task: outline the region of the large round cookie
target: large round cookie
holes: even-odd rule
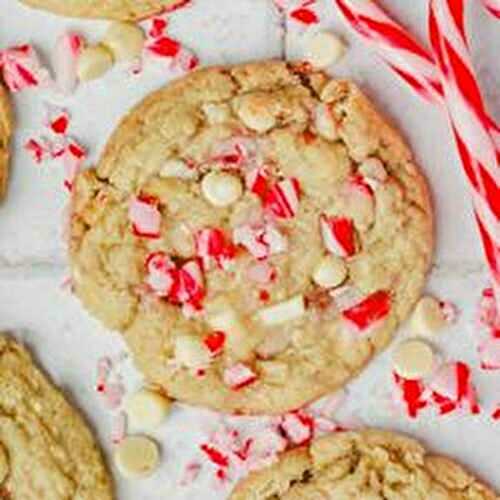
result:
[[[76,182],[71,226],[70,257],[75,291],[89,311],[111,328],[122,331],[137,363],[149,381],[163,386],[174,398],[228,412],[277,413],[296,408],[343,385],[389,342],[399,323],[407,317],[421,292],[432,251],[432,220],[426,185],[404,143],[353,84],[329,79],[325,74],[276,61],[200,70],[149,96],[124,119],[111,139],[97,168],[83,173]],[[330,285],[336,275],[337,287],[318,286],[311,280],[320,260],[329,255],[330,263],[319,282]],[[239,198],[227,207],[216,206],[221,195]],[[212,180],[223,172],[232,178],[213,189]],[[161,228],[155,228],[161,213]]]
[[[7,92],[0,82],[0,200],[5,194],[8,179],[9,167],[10,149],[9,151],[13,124],[13,118],[10,104]]]
[[[60,393],[35,366],[28,352],[16,342],[0,334],[0,498],[12,500],[42,499],[61,500],[111,500],[113,496],[110,477],[94,439],[86,424]]]
[[[131,21],[143,19],[184,2],[184,0],[20,0],[25,4],[32,7],[45,10],[50,11],[56,14],[72,17],[95,18],[103,18],[127,21]]]
[[[428,454],[418,442],[400,435],[376,430],[367,430],[360,432],[348,432],[335,434],[315,441],[308,447],[299,448],[282,455],[274,465],[253,473],[249,477],[238,484],[230,500],[327,500],[402,500],[494,500],[498,498],[493,491],[478,481],[460,466],[448,458]]]

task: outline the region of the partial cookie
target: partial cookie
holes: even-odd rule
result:
[[[95,18],[103,18],[127,21],[133,21],[143,19],[158,13],[168,8],[184,3],[184,0],[20,0],[25,4],[32,7],[45,10],[61,15],[72,17]]]
[[[85,306],[111,329],[121,330],[147,380],[163,387],[172,398],[228,412],[276,414],[299,407],[342,386],[390,341],[399,323],[406,318],[420,296],[432,253],[432,217],[426,185],[403,141],[353,84],[280,62],[265,62],[232,67],[216,67],[198,71],[149,96],[124,119],[113,135],[98,166],[77,177],[73,200],[70,251],[74,290]]]
[[[90,500],[109,500],[113,498],[111,479],[100,452],[88,427],[77,412],[72,408],[60,393],[35,366],[28,352],[16,342],[0,335],[0,497],[14,500],[39,499],[65,500],[69,499]]]
[[[0,200],[4,196],[6,191],[9,173],[10,147],[10,142],[12,133],[13,119],[9,98],[7,92],[0,82]]]
[[[430,454],[417,442],[404,436],[377,430],[338,433],[315,441],[308,447],[299,448],[282,455],[277,463],[267,468],[253,473],[239,484],[232,493],[231,500],[309,500],[318,499],[347,500],[403,499],[420,500],[494,500],[499,498],[493,491],[477,480],[459,465],[447,458]]]

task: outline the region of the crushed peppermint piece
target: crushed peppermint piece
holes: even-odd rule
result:
[[[165,32],[168,26],[169,22],[167,18],[159,17],[155,17],[151,19],[151,25],[148,31],[148,35],[153,38],[158,38],[162,36]]]
[[[273,185],[266,193],[264,199],[264,207],[278,218],[289,219],[295,217],[298,211],[301,191],[298,179],[294,178],[288,178]]]
[[[186,465],[183,475],[179,483],[180,486],[188,486],[192,484],[198,477],[202,469],[202,465],[196,461],[192,461]]]
[[[492,419],[496,421],[500,420],[500,403],[493,411],[491,415]]]
[[[228,457],[215,448],[207,444],[203,444],[199,447],[205,454],[212,463],[218,466],[223,467],[229,467],[229,461]]]
[[[404,405],[407,413],[410,418],[416,418],[421,410],[427,407],[428,403],[424,396],[425,390],[423,382],[419,380],[406,380],[394,372],[393,377],[396,387],[399,391],[397,395],[402,404]]]
[[[220,162],[227,168],[240,168],[245,166],[255,159],[257,154],[257,144],[254,139],[244,136],[236,136],[216,144],[213,149],[211,157],[212,161]]]
[[[305,25],[310,25],[319,23],[319,19],[316,13],[312,9],[303,7],[304,8],[299,8],[294,10],[290,12],[290,17],[295,20]]]
[[[67,132],[70,124],[70,116],[68,110],[64,108],[47,103],[45,103],[45,115],[44,124],[52,133],[56,135],[60,135],[64,136]]]
[[[477,318],[479,325],[489,330],[493,336],[500,336],[500,313],[497,309],[493,288],[489,287],[484,289],[482,295],[478,308],[478,316]]]
[[[265,259],[273,255],[285,252],[288,247],[288,241],[286,237],[282,235],[275,225],[269,223],[264,225],[260,224],[250,225],[252,224],[246,224],[235,228],[233,232],[233,241],[236,245],[240,245],[247,249],[256,259],[261,260]]]
[[[239,390],[252,384],[257,380],[257,375],[248,367],[244,363],[239,363],[225,369],[223,378],[225,384],[233,390]]]
[[[77,63],[80,55],[85,44],[84,38],[77,34],[71,32],[67,32],[59,36],[54,49],[53,60],[56,84],[59,91],[66,95],[73,94],[78,82],[77,69]]]
[[[481,368],[484,370],[500,370],[500,338],[495,337],[491,337],[481,342],[478,348],[479,356],[480,354]]]
[[[31,156],[33,160],[36,164],[40,164],[44,162],[50,155],[50,148],[45,140],[41,139],[30,138],[25,144],[24,148]]]
[[[346,217],[331,217],[323,213],[320,217],[320,229],[324,244],[327,250],[334,255],[344,258],[353,256],[356,252],[355,231],[353,221]]]
[[[69,191],[72,191],[74,181],[82,166],[86,159],[87,155],[86,151],[75,139],[69,138],[62,152],[62,158],[65,174],[65,179],[64,184]],[[57,156],[57,150],[52,153]]]
[[[302,411],[296,411],[283,416],[280,425],[281,429],[291,444],[298,446],[307,444],[311,441],[314,435],[314,418]]]
[[[349,308],[342,311],[342,315],[345,321],[357,331],[361,332],[365,331],[387,317],[389,315],[391,308],[391,299],[389,293],[385,291],[377,291],[366,297],[359,303]]]
[[[248,171],[245,177],[245,184],[248,190],[253,193],[257,195],[260,199],[264,199],[267,192],[268,187],[267,185],[268,181],[268,177],[267,170],[263,167],[256,167],[249,171]]]
[[[123,441],[126,436],[127,430],[127,417],[125,412],[121,411],[113,417],[111,424],[111,440],[113,444],[118,444]]]
[[[176,277],[176,266],[166,253],[160,251],[150,254],[147,258],[146,263],[146,267],[148,274],[146,282],[153,292],[160,297],[167,297],[170,293]]]
[[[227,269],[229,263],[234,259],[236,251],[235,247],[226,237],[221,229],[215,228],[206,228],[199,231],[195,236],[196,254],[201,260],[204,270],[209,270],[213,262],[221,269]]]
[[[139,237],[146,238],[155,239],[160,237],[161,218],[161,214],[158,208],[159,204],[159,200],[155,197],[142,194],[131,198],[129,206],[129,220],[131,221],[134,234]]]
[[[206,336],[203,341],[206,346],[210,352],[212,356],[220,355],[224,348],[226,340],[226,334],[221,331],[215,331]]]

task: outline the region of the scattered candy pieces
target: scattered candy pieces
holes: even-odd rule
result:
[[[480,356],[481,368],[484,370],[500,370],[500,338],[496,337],[491,337],[481,342],[478,348],[479,356]]]
[[[299,208],[300,194],[300,185],[298,179],[294,178],[289,178],[277,183],[270,188],[265,195],[264,204],[265,208],[268,210],[278,218],[289,219],[295,217]]]
[[[175,278],[176,267],[175,265],[168,255],[163,252],[154,252],[147,257],[146,264],[146,268],[148,272],[146,283],[157,296],[162,297],[168,297],[173,286]]]
[[[78,82],[77,69],[79,57],[85,45],[85,41],[83,37],[75,33],[67,32],[59,36],[56,42],[53,55],[53,62],[56,84],[59,91],[66,95],[72,94],[75,90]]]
[[[132,426],[136,428],[151,430],[155,429],[162,424],[170,412],[171,404],[170,400],[158,392],[145,388],[138,391],[127,399],[125,406],[127,415]]]
[[[407,413],[410,418],[416,418],[421,410],[427,407],[428,403],[424,396],[425,388],[423,382],[419,380],[407,380],[401,377],[395,372],[393,376],[396,386],[399,392],[396,395],[400,401],[404,406]]]
[[[345,45],[341,39],[331,32],[321,31],[308,38],[306,45],[306,60],[314,67],[320,69],[326,68],[339,61],[345,53],[346,49]]]
[[[287,438],[293,445],[299,446],[304,445],[310,442],[314,435],[314,419],[304,412],[297,411],[283,416],[280,425],[280,427]]]
[[[345,258],[354,255],[356,251],[355,234],[354,225],[351,219],[344,217],[330,217],[324,214],[320,218],[320,227],[324,245],[328,251],[334,255]]]
[[[348,309],[342,310],[342,315],[345,321],[358,332],[363,332],[375,326],[381,321],[385,319],[389,314],[391,310],[391,299],[389,294],[385,291],[377,291],[366,297],[362,301]]]
[[[112,418],[111,427],[111,437],[112,443],[116,445],[120,443],[125,439],[127,431],[127,417],[125,412],[121,411]]]
[[[87,156],[87,152],[75,139],[69,138],[62,152],[62,158],[65,174],[65,179],[64,184],[68,191],[72,191],[75,178],[80,171]]]
[[[123,477],[133,479],[143,478],[149,476],[157,467],[159,462],[160,456],[159,448],[156,442],[151,439],[144,436],[129,436],[119,443],[114,452],[114,460],[118,470]]]
[[[160,237],[161,218],[161,214],[159,210],[159,200],[155,197],[143,194],[131,197],[129,208],[129,220],[131,221],[133,232],[137,237],[155,239]]]
[[[399,345],[396,349],[393,355],[394,371],[403,378],[409,380],[416,380],[421,379],[431,374],[434,368],[435,363],[433,350],[427,343],[417,340],[409,340]]]
[[[264,225],[260,224],[252,225],[248,224],[236,227],[233,232],[233,242],[237,245],[241,245],[247,249],[256,259],[261,260],[268,258],[269,256],[285,252],[288,247],[288,240],[278,229],[275,225],[268,223]]]
[[[500,337],[500,313],[497,309],[494,293],[492,288],[489,287],[485,289],[484,288],[478,309],[478,324],[489,330],[492,336],[496,336]]]
[[[257,375],[247,366],[242,363],[239,363],[225,369],[223,377],[225,384],[233,390],[239,390],[252,384],[257,380]]]
[[[228,240],[221,229],[215,228],[206,228],[198,232],[195,236],[196,255],[201,259],[204,271],[212,268],[212,262],[222,269],[227,269],[234,258],[236,253],[236,249],[232,243]]]
[[[221,331],[215,331],[206,336],[203,341],[212,356],[215,357],[221,354],[224,348],[226,340],[226,334]]]

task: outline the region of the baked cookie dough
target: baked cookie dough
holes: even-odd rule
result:
[[[264,62],[232,67],[216,67],[200,70],[150,95],[124,119],[113,135],[97,167],[78,176],[73,197],[70,237],[70,258],[75,292],[88,310],[110,328],[121,331],[147,381],[162,386],[173,398],[231,413],[274,414],[297,408],[342,386],[390,341],[399,323],[405,319],[420,296],[432,253],[432,216],[426,185],[403,141],[352,83],[332,79],[323,73],[281,62]]]
[[[12,135],[13,119],[9,98],[6,90],[0,82],[0,200],[4,197],[6,191],[9,171],[10,147],[11,133]]]
[[[375,430],[339,433],[317,440],[308,447],[298,448],[282,455],[279,461],[270,467],[253,473],[239,484],[231,495],[230,500],[297,500],[301,499],[364,500],[388,499],[429,500],[494,500],[498,498],[494,492],[478,481],[460,466],[447,458],[427,453],[419,443],[401,435]]]
[[[93,18],[102,18],[126,21],[134,21],[146,18],[167,9],[183,3],[183,0],[20,0],[25,4],[32,7],[49,11],[59,15],[72,17]]]
[[[42,499],[61,500],[109,500],[113,498],[111,480],[95,441],[87,426],[79,415],[68,403],[61,394],[35,366],[28,352],[20,344],[0,334],[0,498],[12,500]]]

